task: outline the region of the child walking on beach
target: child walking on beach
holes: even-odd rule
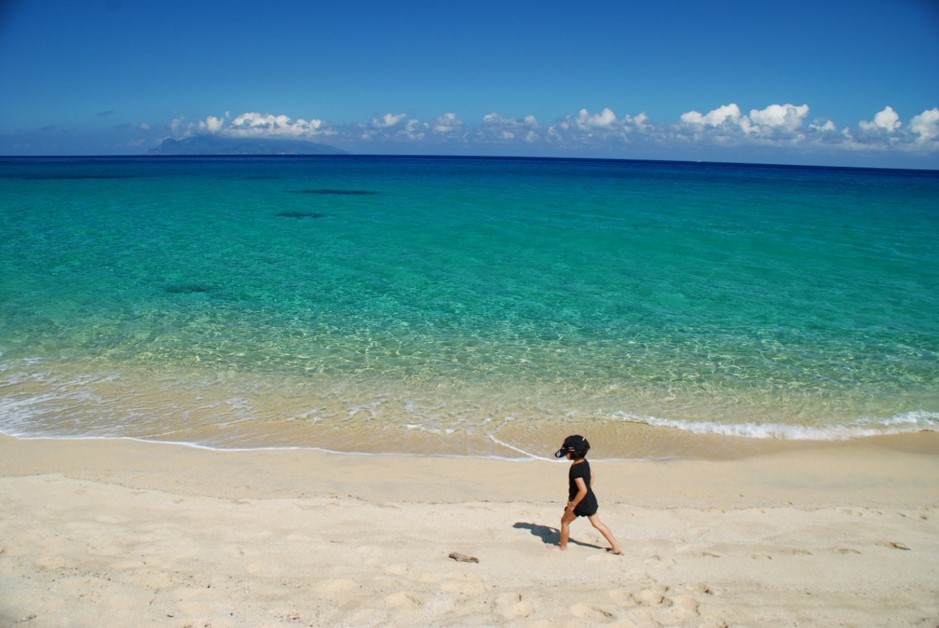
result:
[[[570,524],[579,516],[585,516],[593,526],[600,532],[611,546],[606,549],[614,554],[622,554],[621,549],[610,529],[602,523],[597,515],[598,503],[591,487],[591,468],[585,457],[591,446],[585,437],[578,435],[571,435],[566,438],[562,446],[555,454],[556,458],[566,458],[572,461],[569,471],[569,498],[561,520],[560,541],[559,546],[561,550],[566,550],[570,534]]]

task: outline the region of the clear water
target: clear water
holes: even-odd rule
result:
[[[758,437],[831,439],[899,431],[936,430],[939,411],[939,173],[651,162],[345,157],[46,159],[0,161],[0,431],[23,436],[121,436],[190,442],[213,447],[299,446],[346,450],[502,455],[544,452],[573,430],[618,439],[622,425],[656,426],[674,431]],[[610,453],[633,454],[628,443],[607,442]]]

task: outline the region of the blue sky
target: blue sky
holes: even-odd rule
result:
[[[939,0],[791,0],[784,2],[660,0],[642,3],[600,0],[586,3],[517,0],[433,1],[339,1],[0,0],[0,155],[83,154],[141,154],[164,140],[202,133],[306,139],[361,153],[520,155],[710,160],[896,167],[939,168]]]

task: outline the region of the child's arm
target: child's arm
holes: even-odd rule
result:
[[[578,491],[573,500],[569,502],[565,510],[572,512],[576,509],[577,505],[586,497],[588,491],[584,479],[580,477],[574,478]]]

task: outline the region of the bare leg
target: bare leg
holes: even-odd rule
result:
[[[575,514],[566,510],[561,520],[559,549],[563,551],[567,549],[570,532],[570,523],[577,519]]]
[[[621,554],[622,551],[611,530],[606,525],[602,523],[597,515],[588,516],[588,519],[593,526],[599,531],[611,546],[608,550],[609,551],[615,554]],[[565,540],[565,538],[562,531],[562,544]]]

